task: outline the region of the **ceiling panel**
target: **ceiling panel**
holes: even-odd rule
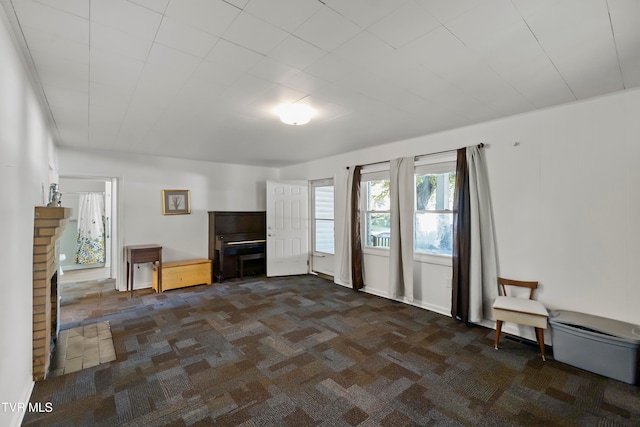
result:
[[[160,13],[164,13],[169,3],[169,0],[129,0],[131,2]],[[80,0],[72,0],[75,1],[82,2],[86,3],[86,1]],[[56,0],[48,0],[51,1],[58,1]]]
[[[631,0],[271,0],[0,0],[29,65],[43,88],[43,102],[55,122],[56,144],[64,146],[146,153],[225,162],[273,166],[285,165],[445,130],[640,86],[640,2]],[[294,127],[282,124],[272,110],[279,102],[306,102],[318,112],[309,125]]]
[[[95,48],[104,50],[122,56],[144,61],[148,57],[153,41],[139,37],[133,36],[105,25],[93,22],[90,29],[91,49]]]
[[[89,45],[89,21],[83,17],[65,12],[47,5],[30,0],[26,0],[13,3],[14,11],[24,17],[20,22],[21,27],[30,27],[46,34],[53,38],[59,38],[77,43]]]
[[[91,64],[89,68],[90,73],[89,75],[92,83],[100,83],[109,87],[125,89],[130,91],[134,90],[138,83],[142,71],[144,67],[144,62],[142,61],[118,55],[111,52],[96,48],[91,50],[90,58]]]
[[[43,4],[57,9],[70,14],[76,15],[85,19],[89,19],[89,15],[90,5],[88,1],[82,0],[33,0],[37,3]]]
[[[205,91],[210,86],[215,86],[219,85],[230,86],[239,79],[241,75],[245,73],[245,70],[240,71],[231,65],[222,64],[206,61],[202,61],[197,67],[191,75],[189,80],[186,84],[190,83],[199,86],[201,91]]]
[[[138,90],[159,91],[163,91],[167,90],[172,91],[180,89],[191,76],[200,63],[200,59],[189,54],[154,43],[137,86]]]
[[[224,37],[227,40],[263,55],[267,54],[272,50],[288,36],[288,33],[269,23],[253,16],[247,13],[241,13],[225,32]]]
[[[486,0],[456,17],[446,22],[446,28],[450,31],[461,41],[465,44],[470,44],[477,40],[488,37],[494,33],[499,32],[522,19],[510,0]]]
[[[612,32],[615,37],[615,46],[625,88],[637,87],[640,83],[640,40],[638,40],[638,20],[640,16],[640,2],[632,0],[611,0],[608,2],[612,27]]]
[[[440,22],[444,24],[448,24],[452,20],[474,8],[481,5],[485,0],[459,0],[455,1],[447,0],[418,0],[418,2],[428,9],[431,14]]]
[[[120,117],[124,115],[132,98],[132,92],[124,89],[114,88],[113,86],[92,82],[90,86],[91,96],[89,102],[90,109],[99,106],[103,108],[104,112],[110,119],[114,117]]]
[[[170,2],[165,12],[166,16],[172,17],[183,23],[190,25],[217,36],[222,36],[231,23],[234,21],[240,12],[238,8],[226,2],[221,1],[199,0],[180,0]]]
[[[157,12],[126,0],[91,0],[91,21],[99,23],[133,36],[140,37],[149,40],[153,40],[158,30],[163,15]]]
[[[327,82],[336,82],[346,76],[357,74],[357,67],[348,60],[336,56],[332,54],[326,54],[304,70],[309,74]]]
[[[270,58],[301,70],[312,64],[326,54],[324,51],[304,41],[293,35],[289,35],[286,39],[272,50],[268,55]]]
[[[163,17],[160,27],[155,37],[155,42],[159,43],[172,48],[204,59],[220,38],[210,34],[191,26],[184,24],[169,17]]]
[[[267,81],[280,84],[299,72],[298,69],[277,61],[268,57],[265,57],[248,72],[253,76],[263,79]]]
[[[622,89],[622,79],[620,73],[616,78],[614,70],[619,69],[615,44],[610,23],[607,1],[589,1],[567,0],[554,7],[555,13],[551,16],[540,13],[527,17],[527,22],[544,50],[577,98],[584,98]],[[581,13],[575,13],[578,7]]]
[[[391,14],[400,7],[412,1],[413,0],[334,0],[323,1],[332,9],[361,28],[367,28],[372,25]]]
[[[49,104],[55,113],[53,117],[56,122],[61,128],[65,130],[69,143],[76,147],[81,146],[86,147],[88,144],[88,129],[89,123],[88,110],[88,106],[85,102],[86,98],[86,92],[77,92],[44,85],[44,89],[47,94],[47,99]]]
[[[49,86],[71,90],[79,92],[88,92],[89,76],[89,64],[82,62],[77,62],[62,58],[52,54],[35,51],[34,61],[38,70],[40,79],[44,86]]]
[[[239,72],[241,71],[245,71],[261,60],[264,55],[259,54],[246,48],[221,38],[211,51],[210,51],[205,60],[224,65]]]
[[[458,38],[442,25],[436,29],[422,36],[398,50],[403,53],[406,61],[414,62],[420,64],[425,64],[429,66],[438,67],[440,62],[446,61],[451,58],[460,57],[471,52]]]
[[[322,8],[299,27],[295,30],[293,34],[310,43],[326,51],[330,51],[336,48],[355,36],[361,30],[358,26],[343,16],[331,9],[325,7]]]
[[[378,58],[391,55],[394,50],[392,46],[368,32],[362,32],[346,42],[334,50],[333,54],[355,64],[362,65],[368,65],[376,61]]]
[[[38,51],[44,54],[71,61],[88,64],[89,62],[89,43],[81,43],[74,40],[66,40],[61,37],[54,36],[49,32],[44,31],[39,28],[30,28],[25,28],[25,39],[33,51]]]
[[[368,31],[386,42],[394,48],[398,48],[437,28],[441,25],[429,12],[421,2],[409,1],[396,10],[392,13],[384,17],[368,28]]]
[[[322,3],[317,0],[298,0],[294,2],[287,0],[271,0],[269,1],[253,1],[249,2],[244,9],[247,12],[282,29],[287,32],[291,33],[317,12],[322,7]]]
[[[542,108],[572,102],[576,100],[574,93],[570,89],[566,82],[558,72],[554,69],[541,70],[525,82],[518,83],[517,89],[537,108]]]
[[[300,71],[282,83],[285,86],[298,91],[311,95],[323,93],[323,89],[330,84],[330,83],[316,77],[304,71]]]
[[[506,80],[515,85],[529,80],[545,69],[553,69],[553,64],[549,59],[524,21],[520,20],[509,26],[484,38],[472,41],[469,45],[478,59],[482,61]]]

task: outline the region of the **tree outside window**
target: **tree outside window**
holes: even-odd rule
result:
[[[451,256],[452,252],[453,216],[453,201],[456,175],[455,162],[444,165],[440,164],[432,168],[424,167],[416,175],[416,199],[414,248],[416,252]],[[449,169],[444,171],[441,169]]]

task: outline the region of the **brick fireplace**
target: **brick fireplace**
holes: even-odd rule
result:
[[[62,232],[71,214],[71,208],[55,207],[35,207],[33,254],[33,377],[35,381],[43,380],[48,373],[52,349],[52,341],[56,339],[57,330],[58,306],[58,296],[57,273],[58,258],[56,243]]]

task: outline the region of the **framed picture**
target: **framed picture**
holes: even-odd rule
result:
[[[190,214],[190,190],[162,190],[162,199],[163,215],[184,214]]]

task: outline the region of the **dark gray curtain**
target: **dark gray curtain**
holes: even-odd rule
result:
[[[351,192],[352,192],[351,203],[351,233],[352,285],[353,290],[359,290],[364,287],[363,268],[363,257],[361,232],[360,209],[360,198],[361,176],[362,166],[355,166],[354,171]]]
[[[452,301],[451,312],[452,317],[467,323],[469,319],[470,251],[471,245],[470,239],[471,231],[471,224],[469,210],[470,203],[469,184],[469,174],[466,156],[466,148],[457,149],[456,180],[454,202],[453,255]]]

